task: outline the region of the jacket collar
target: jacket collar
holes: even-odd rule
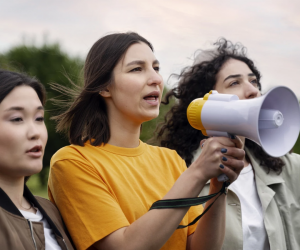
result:
[[[0,188],[0,207],[1,207],[7,211],[18,216],[24,217],[23,216],[14,204],[6,193]]]
[[[40,211],[51,227],[54,232],[59,236],[62,237],[61,233],[60,232],[56,226],[47,214],[43,208],[38,202],[34,196],[30,191],[26,185],[24,185],[24,189],[23,196],[31,203],[40,210]],[[7,194],[0,187],[0,207],[13,214],[24,218],[24,217],[19,210],[11,200]]]
[[[283,183],[285,182],[280,173],[279,176],[277,173],[271,170],[270,170],[268,174],[267,169],[259,164],[259,160],[256,158],[254,156],[250,150],[246,148],[245,149],[246,153],[250,159],[252,166],[255,172],[255,176],[259,177],[263,183],[264,183],[268,186],[275,184]]]

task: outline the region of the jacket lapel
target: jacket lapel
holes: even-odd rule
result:
[[[245,150],[250,160],[255,173],[257,191],[261,201],[264,214],[265,214],[266,210],[269,205],[275,194],[274,190],[269,186],[277,185],[285,182],[282,177],[282,176],[277,174],[273,171],[271,170],[268,174],[267,171],[264,167],[259,165],[259,160],[256,159],[253,155],[251,151],[250,151],[246,148]]]

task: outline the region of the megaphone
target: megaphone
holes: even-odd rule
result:
[[[201,130],[202,134],[206,136],[223,136],[228,137],[228,134],[243,136],[251,140],[260,145],[267,154],[274,157],[279,157],[284,155],[292,149],[297,140],[300,129],[300,109],[297,97],[290,89],[284,86],[279,86],[272,89],[262,96],[254,99],[239,100],[238,96],[229,94],[220,94],[214,90],[211,91],[202,98],[194,99],[187,108],[187,117],[190,125],[196,129]]]

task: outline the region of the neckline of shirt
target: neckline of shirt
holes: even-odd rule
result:
[[[240,175],[246,174],[250,172],[251,171],[253,171],[252,166],[249,162],[249,165],[243,168],[241,172],[240,171]]]
[[[38,208],[34,207],[36,209],[36,213],[28,212],[30,211],[21,210],[21,209],[19,210],[26,219],[39,221],[43,219],[43,215],[42,214],[39,210]]]
[[[100,149],[114,154],[126,156],[137,156],[143,154],[145,150],[145,145],[147,145],[140,140],[139,141],[139,146],[134,148],[130,148],[120,147],[109,144],[102,145],[96,147]]]

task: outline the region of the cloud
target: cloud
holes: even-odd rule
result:
[[[297,85],[298,71],[300,67],[300,18],[299,14],[300,0],[267,0],[263,1],[257,0],[247,1],[229,0],[225,1],[217,0],[206,1],[202,0],[156,0],[148,1],[126,0],[89,0],[85,1],[73,0],[43,2],[36,0],[12,0],[3,2],[0,11],[0,22],[6,25],[1,25],[0,30],[1,34],[0,51],[4,51],[14,44],[20,43],[22,36],[33,37],[37,43],[43,43],[43,34],[47,33],[50,41],[60,41],[65,49],[73,54],[79,54],[84,57],[94,42],[102,36],[108,33],[115,32],[135,31],[146,37],[153,43],[156,55],[161,63],[162,73],[165,80],[173,72],[178,73],[180,69],[192,63],[189,59],[198,48],[207,48],[219,37],[223,36],[235,42],[242,42],[248,49],[249,56],[256,62],[263,75],[264,88],[274,85],[283,84],[290,87],[300,96],[300,89]]]

